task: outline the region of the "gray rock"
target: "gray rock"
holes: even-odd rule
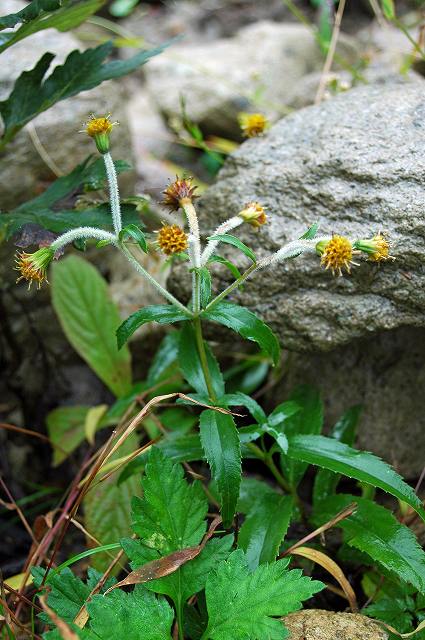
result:
[[[83,123],[91,113],[110,113],[122,124],[113,133],[113,150],[115,158],[132,159],[130,135],[125,114],[126,95],[118,81],[109,81],[96,88],[59,103],[33,120],[8,146],[1,156],[2,172],[2,180],[0,186],[0,210],[10,209],[38,194],[55,176],[53,172],[34,145],[34,139],[38,139],[44,149],[49,162],[61,173],[66,173],[90,154],[95,152],[93,141],[86,136],[78,133]],[[5,99],[11,91],[15,81],[22,71],[31,69],[47,50],[57,55],[51,68],[62,63],[72,50],[82,48],[79,42],[71,33],[61,33],[50,29],[35,34],[11,47],[1,54],[0,77],[0,99]],[[26,4],[17,0],[7,0],[6,11],[17,11]],[[123,176],[121,183],[128,192],[134,184],[134,175],[130,173]]]
[[[153,60],[146,68],[147,87],[162,112],[170,119],[181,116],[180,98],[185,98],[188,116],[202,127],[204,131],[238,138],[240,132],[237,117],[239,112],[261,110],[273,119],[286,112],[285,104],[296,84],[305,74],[320,69],[323,64],[323,58],[312,31],[300,24],[281,24],[264,21],[241,29],[235,38],[218,40],[208,44],[175,45]],[[348,36],[341,36],[340,51],[348,60],[353,60],[357,55],[356,47]]]
[[[243,227],[238,235],[262,257],[276,250],[288,240],[298,237],[316,220],[320,220],[322,233],[337,232],[354,237],[369,237],[381,229],[389,232],[396,261],[376,264],[362,260],[360,267],[353,268],[351,277],[335,278],[320,267],[318,258],[305,256],[258,273],[244,289],[230,298],[257,312],[276,332],[283,347],[295,353],[285,359],[289,372],[272,401],[276,403],[285,398],[290,387],[297,382],[309,382],[321,388],[328,405],[328,415],[330,424],[349,406],[360,402],[365,406],[359,435],[361,445],[394,463],[406,477],[414,477],[424,466],[423,451],[425,444],[425,399],[422,391],[425,374],[425,293],[425,272],[424,268],[425,228],[423,222],[425,159],[423,155],[425,127],[425,94],[420,86],[395,86],[356,88],[319,106],[303,109],[280,121],[265,138],[248,141],[230,158],[219,175],[217,183],[207,191],[199,202],[199,212],[207,236],[221,220],[237,212],[246,201],[257,200],[266,205],[270,218],[257,236]],[[175,293],[182,295],[182,274],[174,272],[171,284]],[[233,249],[225,249],[240,266],[249,266],[246,258]],[[219,268],[217,277],[220,290],[230,282],[229,274]]]
[[[386,640],[388,635],[376,622],[360,614],[342,613],[338,613],[322,610],[309,609],[290,614],[283,619],[284,624],[290,632],[289,640]]]

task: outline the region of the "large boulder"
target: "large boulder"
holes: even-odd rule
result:
[[[376,622],[360,614],[342,613],[336,613],[329,611],[312,609],[297,612],[290,614],[284,618],[284,623],[290,633],[289,640],[386,640],[388,635]]]
[[[208,233],[221,221],[234,214],[248,201],[257,200],[267,207],[270,219],[257,237],[244,227],[239,236],[262,257],[276,250],[287,241],[298,237],[316,220],[320,221],[322,233],[342,233],[354,238],[371,236],[380,230],[388,230],[396,260],[380,264],[364,261],[348,276],[336,278],[322,268],[314,255],[302,257],[260,272],[243,290],[233,295],[233,299],[257,312],[271,325],[285,348],[297,353],[288,361],[289,371],[280,393],[285,394],[290,383],[307,379],[321,388],[328,401],[328,416],[332,423],[342,409],[358,401],[365,405],[361,431],[361,444],[393,462],[405,475],[412,477],[422,469],[425,440],[425,401],[421,381],[425,375],[425,271],[424,267],[425,229],[423,224],[425,159],[423,152],[425,133],[425,94],[422,86],[396,86],[358,88],[318,106],[301,110],[280,121],[264,138],[247,141],[230,158],[220,173],[217,183],[206,192],[199,204],[200,217]],[[220,289],[229,283],[228,274],[220,270],[217,275]],[[232,256],[243,266],[245,259],[232,249]]]
[[[305,74],[322,68],[324,60],[312,31],[301,24],[279,23],[263,21],[241,29],[235,37],[202,44],[182,44],[172,46],[160,56],[152,60],[146,68],[147,87],[158,106],[168,119],[181,116],[181,98],[185,99],[188,116],[195,122],[206,132],[234,137],[239,136],[238,115],[241,111],[254,110],[264,111],[272,118],[286,113],[285,105],[296,84]],[[346,59],[354,61],[358,53],[351,37],[341,35],[339,49]]]
[[[95,151],[93,141],[78,132],[91,113],[112,113],[114,118],[120,121],[121,127],[113,133],[114,158],[132,159],[130,134],[126,116],[126,93],[118,81],[109,81],[96,88],[58,103],[35,119],[10,142],[0,157],[2,168],[2,179],[0,185],[0,210],[10,209],[34,196],[55,177],[54,172],[63,174],[72,170],[76,164]],[[12,90],[14,83],[22,72],[31,69],[47,50],[56,55],[51,68],[63,63],[68,54],[75,49],[83,49],[81,44],[70,32],[62,33],[49,29],[35,34],[11,47],[1,54],[0,77],[0,100],[5,100]],[[2,6],[2,14],[20,10],[27,5],[20,0],[6,0]],[[130,191],[134,183],[134,174],[127,173],[120,182]],[[0,119],[0,134],[3,126]]]

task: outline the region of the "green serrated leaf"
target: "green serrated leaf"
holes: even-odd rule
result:
[[[171,463],[158,448],[154,447],[150,453],[142,482],[143,498],[135,498],[133,502],[133,528],[145,545],[157,551],[162,555],[166,555],[172,552],[199,544],[206,530],[205,518],[208,510],[208,504],[199,482],[195,482],[189,485],[184,478],[182,466]]]
[[[78,353],[117,397],[127,393],[131,386],[131,363],[130,354],[127,347],[118,352],[114,334],[120,320],[118,309],[110,298],[106,282],[93,266],[80,257],[70,255],[52,266],[52,302],[66,337]]]
[[[367,499],[349,495],[336,495],[321,501],[315,511],[315,521],[321,524],[325,522],[352,502],[357,502],[357,509],[351,516],[339,522],[337,526],[343,529],[346,543],[368,554],[375,562],[379,562],[386,569],[396,574],[398,578],[412,585],[421,592],[425,592],[425,553],[419,545],[414,534],[409,528],[397,521],[389,510]]]
[[[89,533],[103,544],[112,543],[129,534],[131,530],[131,515],[130,510],[133,497],[140,493],[139,483],[135,477],[131,477],[124,482],[118,483],[118,474],[113,474],[109,478],[94,486],[87,494],[83,501],[85,526]],[[138,446],[137,436],[133,432],[110,458],[111,462],[132,453]],[[105,553],[94,556],[92,563],[95,568],[101,571],[105,570],[111,562],[111,556]],[[115,569],[120,570],[120,564]]]
[[[223,399],[223,403],[228,407],[235,406],[243,406],[247,408],[258,424],[263,424],[266,420],[266,415],[264,411],[260,405],[251,397],[241,392],[237,392],[232,394],[226,394]]]
[[[279,618],[301,608],[301,603],[323,588],[321,583],[302,576],[300,570],[287,571],[288,559],[269,564],[260,565],[254,572],[249,572],[245,555],[241,549],[232,553],[227,560],[221,562],[208,578],[206,586],[206,599],[208,611],[208,626],[203,637],[213,640],[244,640],[248,638],[255,640],[281,640],[289,636]]]
[[[116,331],[118,350],[122,348],[137,329],[148,322],[156,322],[160,324],[168,324],[176,322],[185,321],[190,319],[189,312],[187,314],[170,304],[161,304],[144,307],[131,315],[120,325]]]
[[[286,454],[288,450],[288,440],[285,431],[288,421],[302,409],[296,402],[290,400],[279,405],[268,417],[262,425],[262,431],[269,434],[275,439],[278,446],[283,454]]]
[[[334,427],[330,435],[333,438],[350,446],[354,445],[356,430],[362,408],[359,404],[350,408],[340,419]],[[335,493],[340,477],[340,475],[326,469],[319,469],[316,473],[313,490],[313,504],[316,505],[321,500]]]
[[[131,224],[126,226],[120,231],[119,236],[120,241],[125,241],[126,237],[130,237],[134,239],[142,250],[146,253],[148,253],[148,248],[145,235],[142,230],[136,224]]]
[[[286,534],[291,518],[293,507],[293,499],[288,496],[283,496],[277,493],[263,482],[262,490],[250,509],[246,511],[247,516],[240,530],[237,545],[245,551],[247,563],[251,570],[255,569],[259,564],[276,560],[280,546]]]
[[[78,2],[62,4],[63,2],[55,0],[34,0],[27,7],[16,13],[0,18],[0,29],[14,26],[21,23],[20,27],[12,32],[7,33],[0,46],[0,53],[9,47],[27,37],[42,30],[50,28],[55,28],[62,32],[67,31],[78,26],[99,9],[103,5],[105,0],[82,0]]]
[[[208,399],[209,393],[205,380],[197,346],[195,333],[193,327],[187,322],[181,330],[179,348],[179,363],[181,371],[184,377],[193,388],[199,393],[205,395]],[[224,381],[218,364],[207,343],[204,343],[208,365],[212,381],[213,390],[219,399],[224,395]]]
[[[285,421],[284,426],[284,431],[287,437],[289,438],[297,434],[319,434],[323,426],[323,404],[320,395],[317,390],[310,386],[306,385],[300,385],[294,389],[290,396],[290,401],[294,402],[302,409],[296,413]],[[288,480],[291,486],[296,487],[299,483],[307,470],[308,464],[301,461],[282,456],[281,461],[282,472]],[[273,413],[279,414],[279,407],[277,407]]]
[[[140,585],[137,585],[131,593],[127,593],[121,590],[115,590],[105,596],[95,595],[87,605],[90,617],[88,627],[78,633],[81,638],[89,640],[140,640],[172,640],[171,631],[174,616],[174,612],[165,598],[158,598]]]
[[[376,456],[368,452],[356,450],[334,439],[318,435],[298,435],[289,438],[288,456],[293,459],[316,465],[369,484],[382,490],[409,504],[425,521],[425,511],[420,500],[411,487],[404,482],[400,475],[396,473],[392,467]]]
[[[257,259],[255,253],[237,237],[230,234],[221,234],[217,235],[211,236],[206,239],[219,242],[229,244],[237,248],[249,258],[252,262],[256,263]]]
[[[238,333],[243,337],[249,340],[256,342],[265,353],[271,357],[274,364],[278,363],[280,355],[280,347],[277,338],[270,328],[252,312],[245,308],[228,302],[219,302],[208,311],[201,312],[201,318],[220,323]]]
[[[234,515],[239,494],[239,489],[241,478],[241,454],[239,437],[233,417],[213,410],[205,410],[200,417],[200,431],[201,443],[212,472],[212,477],[216,481],[221,497],[221,510],[224,527],[230,526]]]
[[[111,54],[113,47],[111,41],[94,48],[88,49],[83,52],[76,50],[70,53],[63,65],[57,66],[46,80],[43,80],[54,57],[51,53],[45,53],[32,70],[23,72],[16,81],[13,89],[8,98],[0,103],[0,111],[4,124],[4,132],[1,141],[2,147],[11,140],[25,124],[57,102],[93,88],[105,81],[128,74],[147,62],[150,58],[161,53],[168,44],[150,50],[142,51],[127,60],[116,60],[105,62],[106,57]]]

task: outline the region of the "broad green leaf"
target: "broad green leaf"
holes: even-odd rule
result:
[[[19,12],[0,19],[0,29],[21,23],[20,27],[14,31],[6,34],[6,37],[2,39],[3,44],[0,45],[0,53],[12,45],[29,36],[42,30],[50,28],[54,28],[62,32],[67,31],[78,26],[99,9],[104,4],[105,0],[82,0],[73,3],[69,2],[65,3],[51,0],[36,0]]]
[[[413,616],[406,607],[406,598],[390,598],[386,597],[362,609],[362,614],[367,616],[384,622],[392,626],[400,633],[407,633],[411,631],[413,627]],[[422,640],[423,636],[420,634],[413,636],[413,640]],[[391,638],[395,640],[398,637],[391,633]]]
[[[131,224],[126,226],[121,230],[119,234],[119,239],[124,242],[128,236],[134,239],[142,250],[146,253],[148,253],[148,249],[145,235],[143,231],[135,224]]]
[[[211,298],[211,289],[212,285],[211,280],[211,275],[207,267],[203,267],[199,269],[200,285],[200,298],[201,308],[205,308]]]
[[[201,317],[207,320],[217,322],[226,326],[238,333],[243,337],[249,340],[256,342],[265,353],[271,357],[275,365],[279,362],[280,350],[278,340],[270,328],[252,312],[245,308],[231,303],[221,302],[214,305],[209,311],[205,311],[201,313]]]
[[[407,527],[399,522],[389,510],[367,499],[349,495],[335,495],[320,502],[316,509],[315,521],[324,523],[353,501],[358,505],[355,512],[347,518],[339,522],[337,526],[343,528],[345,541],[350,545],[368,554],[375,562],[379,562],[386,569],[396,574],[398,578],[412,585],[421,592],[425,592],[425,553],[419,545],[413,532]]]
[[[274,562],[279,552],[280,545],[286,534],[291,518],[293,507],[293,499],[288,496],[283,496],[277,493],[270,487],[264,483],[259,483],[261,489],[257,494],[257,498],[246,512],[247,516],[240,530],[238,538],[238,546],[245,551],[247,564],[251,570],[255,569],[258,565],[267,562]]]
[[[206,530],[205,518],[208,510],[208,504],[199,482],[195,482],[189,485],[184,476],[183,468],[179,465],[174,464],[161,453],[155,446],[150,452],[146,466],[145,475],[142,479],[143,498],[133,498],[133,528],[145,545],[159,552],[161,556],[166,555],[172,552],[199,544]]]
[[[279,618],[301,608],[301,603],[323,588],[322,583],[310,579],[301,575],[301,570],[287,571],[288,559],[268,564],[262,564],[253,572],[249,571],[245,555],[241,549],[232,553],[227,560],[221,562],[208,578],[206,586],[206,598],[208,613],[208,627],[203,637],[213,640],[245,640],[249,638],[253,640],[281,640],[289,636]]]
[[[179,353],[179,363],[182,374],[187,381],[198,393],[203,394],[208,397],[209,393],[205,379],[197,347],[195,332],[192,326],[187,322],[183,327],[180,334]],[[211,376],[213,389],[219,400],[224,394],[224,381],[218,364],[207,343],[204,342],[209,371]]]
[[[178,355],[180,336],[180,331],[173,331],[164,337],[153,359],[148,372],[147,381],[150,387],[151,386],[156,384],[171,365],[176,362]]]
[[[395,17],[395,9],[394,0],[381,0],[382,8],[383,12],[385,16],[388,20],[393,20]]]
[[[190,319],[189,312],[187,314],[170,304],[159,304],[145,307],[140,309],[128,317],[119,327],[116,332],[118,349],[121,349],[137,329],[148,322],[156,322],[160,324],[168,324],[188,320]]]
[[[356,450],[334,439],[318,435],[300,435],[290,437],[288,454],[290,458],[319,466],[369,484],[389,493],[408,504],[425,520],[425,511],[420,500],[411,487],[394,471],[392,467],[371,453]]]
[[[243,406],[247,408],[255,420],[260,424],[266,421],[266,415],[264,411],[260,405],[251,397],[241,392],[237,392],[232,394],[226,394],[223,399],[224,404],[228,407],[235,406]]]
[[[285,421],[283,428],[285,433],[288,438],[295,435],[302,434],[319,434],[323,426],[323,403],[317,390],[310,386],[306,385],[300,385],[294,389],[290,396],[289,400],[300,406],[302,409]],[[309,465],[299,460],[292,459],[282,455],[281,460],[282,472],[292,486],[296,487],[303,477]],[[278,406],[271,415],[279,415],[280,406]]]
[[[87,413],[84,424],[84,430],[85,436],[88,442],[92,445],[94,445],[96,431],[100,428],[101,422],[105,415],[108,409],[108,405],[102,404],[90,408]]]
[[[174,615],[172,608],[164,598],[158,598],[147,590],[141,585],[136,585],[133,591],[129,593],[117,589],[106,595],[94,595],[86,607],[90,616],[88,625],[81,631],[77,632],[81,638],[89,640],[146,640],[172,640],[171,631]]]
[[[52,290],[52,302],[66,336],[72,346],[117,397],[130,391],[131,381],[131,369],[130,354],[127,348],[118,351],[115,338],[115,332],[120,322],[119,311],[110,298],[106,282],[94,267],[82,258],[72,255],[53,265]]]
[[[87,494],[83,501],[85,526],[89,533],[95,537],[102,544],[112,543],[129,534],[131,530],[131,515],[130,511],[132,498],[140,492],[139,483],[135,477],[131,477],[118,485],[118,473],[113,474],[104,481],[96,485],[97,480],[102,476],[102,471],[94,482],[94,486]],[[132,433],[109,460],[111,461],[121,458],[137,449],[138,443],[136,435]],[[111,555],[104,553],[93,556],[92,564],[95,568],[101,571],[105,570],[111,562]]]
[[[90,408],[89,406],[71,406],[69,407],[60,407],[50,412],[47,417],[47,429],[49,438],[53,446],[53,466],[57,466],[63,462],[85,439],[84,427],[86,416]]]
[[[239,489],[241,478],[241,454],[239,437],[233,417],[228,414],[223,414],[213,410],[204,410],[200,417],[200,431],[201,443],[212,472],[212,477],[216,481],[221,498],[221,510],[224,527],[230,526],[234,515],[239,494]]]
[[[83,52],[76,50],[70,53],[63,65],[57,66],[47,79],[43,80],[55,55],[48,53],[44,54],[32,70],[23,72],[16,81],[13,89],[8,98],[0,103],[0,111],[4,124],[4,132],[1,142],[3,146],[13,138],[21,128],[37,115],[49,108],[57,102],[93,88],[105,81],[128,74],[147,62],[152,57],[162,52],[167,45],[161,46],[151,50],[141,51],[134,56],[126,60],[104,61],[111,54],[113,47],[111,41],[94,48],[88,49]]]
[[[356,429],[362,408],[359,404],[350,408],[340,419],[335,425],[330,435],[333,438],[350,446],[354,445]],[[316,473],[313,490],[313,505],[315,505],[321,500],[335,493],[340,477],[340,475],[326,469],[319,469]]]
[[[241,251],[251,260],[255,263],[257,261],[255,253],[240,240],[235,236],[228,234],[220,234],[206,238],[209,240],[216,241],[229,244],[237,248]]]
[[[226,266],[232,274],[236,280],[241,277],[241,274],[238,268],[229,260],[217,255],[213,255],[208,259],[208,264],[216,262],[218,262]]]
[[[193,595],[204,589],[208,575],[218,562],[227,558],[231,550],[233,542],[233,535],[228,535],[223,537],[209,540],[199,556],[181,566],[178,570],[168,576],[145,583],[146,588],[155,592],[170,596],[178,607]],[[145,546],[141,542],[129,538],[121,541],[124,551],[131,561],[131,567],[134,571],[150,560],[159,558],[160,554]]]

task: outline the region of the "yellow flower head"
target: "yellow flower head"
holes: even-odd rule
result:
[[[21,274],[16,281],[18,282],[23,279],[27,280],[29,282],[28,289],[34,280],[40,288],[42,282],[47,281],[46,276],[47,269],[54,257],[54,251],[49,247],[44,247],[31,254],[24,252],[18,253],[16,257],[16,268]]]
[[[165,255],[170,255],[182,252],[186,250],[188,245],[188,239],[187,235],[182,228],[175,224],[173,225],[165,225],[159,230],[157,242],[160,248]]]
[[[342,276],[342,268],[345,268],[349,274],[350,272],[350,265],[353,264],[352,259],[354,253],[352,244],[346,237],[335,235],[329,240],[320,241],[316,246],[316,251],[321,257],[321,265],[328,269],[330,268],[333,274]]]
[[[257,202],[249,202],[242,211],[238,213],[238,216],[242,218],[246,222],[252,226],[257,229],[262,225],[266,224],[267,220],[267,216],[263,207]]]
[[[197,187],[192,185],[192,178],[184,178],[180,179],[176,175],[176,180],[172,183],[170,183],[164,191],[164,198],[161,204],[168,207],[172,210],[178,211],[183,201],[191,201],[197,197],[194,192]]]
[[[96,117],[93,113],[84,125],[84,129],[82,131],[86,133],[88,136],[93,138],[96,144],[98,151],[103,154],[109,152],[109,137],[113,127],[119,123],[115,122],[110,122],[110,114],[102,117]]]
[[[239,122],[244,136],[250,138],[259,136],[263,134],[268,127],[269,123],[267,119],[263,114],[259,113],[250,114],[248,113],[242,113],[239,117]]]
[[[368,254],[368,258],[369,260],[378,262],[390,259],[394,260],[395,258],[389,255],[390,244],[383,233],[380,232],[371,239],[355,241],[355,248]]]

